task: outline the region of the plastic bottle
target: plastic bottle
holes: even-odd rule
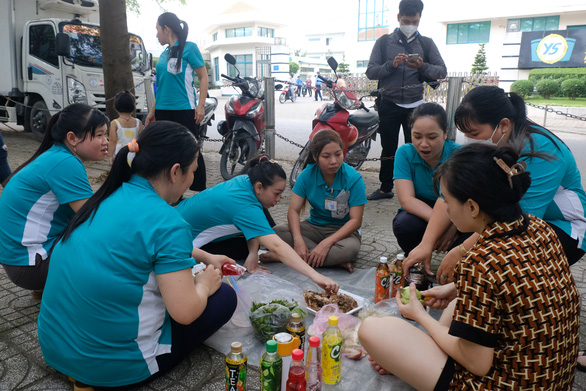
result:
[[[402,265],[404,258],[404,253],[397,254],[394,262],[395,268],[391,271],[392,283],[391,288],[390,297],[394,297],[402,289],[404,281],[403,265]]]
[[[302,351],[306,351],[305,350],[306,328],[303,322],[300,314],[294,312],[291,317],[291,320],[285,329],[294,337],[298,337],[300,342],[299,347]]]
[[[322,341],[322,379],[325,384],[336,384],[340,382],[341,376],[341,359],[342,335],[338,325],[338,316],[330,316],[328,319],[329,326],[324,330]]]
[[[291,365],[289,369],[288,379],[286,385],[286,391],[306,391],[307,387],[305,376],[305,366],[303,362],[303,358],[304,354],[301,349],[294,349],[292,355],[292,360]]]
[[[246,391],[247,358],[242,352],[242,344],[239,342],[233,342],[231,345],[231,351],[226,357],[226,372],[225,370],[226,388],[227,391]]]
[[[429,289],[432,285],[426,276],[423,263],[417,263],[409,268],[409,275],[405,278],[404,282],[404,286],[407,287],[409,286],[411,282],[415,283],[417,290],[422,291]]]
[[[222,274],[223,276],[232,275],[241,275],[247,270],[244,267],[237,264],[233,264],[228,262],[224,262],[222,266]]]
[[[281,386],[283,361],[281,357],[277,352],[277,342],[273,340],[269,340],[266,344],[266,351],[261,358],[260,365],[261,375],[260,391],[281,391]]]
[[[321,391],[322,373],[321,359],[322,357],[321,344],[320,337],[314,336],[309,338],[309,345],[307,353],[306,364],[306,369],[307,391]]]
[[[380,257],[379,264],[376,271],[375,286],[375,294],[374,298],[375,304],[385,299],[389,299],[390,277],[390,271],[389,266],[387,262],[387,257]]]
[[[282,358],[283,363],[283,367],[281,383],[281,390],[285,390],[287,381],[288,369],[292,360],[292,352],[299,347],[299,338],[294,337],[290,334],[286,332],[282,332],[274,335],[273,338],[277,343],[277,352]]]

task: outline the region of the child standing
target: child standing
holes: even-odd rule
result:
[[[121,148],[136,138],[143,128],[143,123],[132,115],[136,108],[136,99],[130,92],[126,90],[117,94],[115,98],[115,107],[120,117],[110,122],[109,135],[109,141],[108,152],[110,166],[116,155]]]

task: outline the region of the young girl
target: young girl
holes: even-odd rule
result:
[[[310,153],[307,164],[295,183],[287,215],[288,225],[277,225],[274,231],[286,242],[293,247],[299,256],[312,267],[332,266],[338,265],[351,272],[355,271],[352,264],[360,250],[361,240],[360,231],[366,201],[365,185],[361,175],[343,161],[343,142],[334,130],[324,130],[315,134],[310,144]],[[311,204],[310,217],[301,223],[300,219],[301,211],[307,201]],[[263,255],[262,260],[273,260],[270,252]]]
[[[417,107],[411,115],[411,143],[404,144],[396,151],[394,170],[394,185],[400,206],[399,210],[393,221],[393,232],[402,250],[407,254],[421,241],[437,199],[432,183],[433,174],[441,163],[447,160],[460,146],[447,138],[448,123],[446,111],[438,103],[426,103]],[[435,251],[445,251],[462,242],[467,235],[459,235],[453,224],[435,244]]]
[[[53,116],[49,122],[43,141],[33,156],[16,170],[9,179],[0,197],[0,216],[2,216],[2,228],[0,232],[0,260],[9,278],[17,285],[25,289],[42,292],[45,284],[49,262],[49,253],[55,241],[59,237],[74,214],[93,193],[83,163],[89,161],[103,161],[107,155],[107,132],[108,118],[98,110],[82,104],[72,104]],[[40,292],[33,292],[35,298],[40,298]]]
[[[160,121],[145,128],[136,141],[121,149],[104,184],[76,215],[53,250],[51,265],[38,323],[39,340],[45,361],[52,367],[76,380],[76,390],[85,385],[103,387],[119,387],[133,385],[152,379],[170,369],[229,320],[236,307],[236,294],[228,285],[222,284],[219,270],[209,266],[194,278],[190,270],[194,264],[189,226],[170,204],[176,201],[191,184],[197,165],[198,146],[194,137],[186,128],[176,123]],[[130,167],[127,161],[128,152],[136,153]]]
[[[115,108],[120,117],[110,122],[109,137],[109,143],[108,152],[110,166],[115,156],[123,146],[127,145],[132,139],[136,139],[138,135],[143,129],[143,125],[141,121],[131,115],[136,110],[136,98],[128,91],[124,91],[117,94],[114,102]]]
[[[580,297],[569,269],[569,264],[561,243],[551,226],[537,217],[523,213],[519,202],[531,184],[530,173],[524,171],[525,165],[511,148],[480,145],[471,145],[461,149],[439,167],[434,177],[435,185],[439,182],[449,216],[461,232],[477,232],[479,239],[457,266],[455,283],[436,287],[420,293],[431,298],[426,301],[432,308],[445,309],[440,321],[433,320],[418,300],[411,300],[404,306],[397,294],[396,302],[402,315],[419,323],[429,334],[402,319],[394,317],[364,319],[359,331],[359,339],[370,355],[374,365],[380,373],[391,372],[419,390],[457,390],[470,389],[503,390],[568,390],[572,388],[579,335]],[[410,292],[412,299],[416,294],[415,285],[411,283]]]

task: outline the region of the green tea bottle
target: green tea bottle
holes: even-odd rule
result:
[[[266,351],[261,358],[260,365],[261,374],[260,391],[280,391],[281,387],[282,371],[283,361],[281,357],[277,352],[277,342],[273,340],[266,341]]]

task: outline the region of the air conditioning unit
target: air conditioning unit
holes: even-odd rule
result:
[[[39,8],[43,10],[50,9],[84,15],[88,14],[92,12],[99,12],[99,4],[98,0],[39,0],[38,2]]]

